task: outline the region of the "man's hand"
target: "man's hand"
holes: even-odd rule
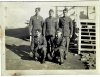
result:
[[[37,47],[34,49],[35,53],[38,49],[38,47]]]
[[[33,53],[31,51],[29,54],[30,57],[33,57]]]
[[[70,38],[72,38],[72,35],[70,35]]]
[[[54,49],[51,53],[51,56],[54,57]]]
[[[38,46],[39,49],[43,48],[41,47],[43,46]]]

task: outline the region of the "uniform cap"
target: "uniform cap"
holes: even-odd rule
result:
[[[68,13],[68,9],[66,8],[62,11],[67,11]]]
[[[62,32],[62,30],[63,29],[59,28],[56,30]]]
[[[52,11],[50,12],[54,12],[53,9],[50,9],[49,12]]]
[[[40,7],[35,8],[38,9],[40,12]]]

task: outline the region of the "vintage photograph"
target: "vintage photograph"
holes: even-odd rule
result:
[[[34,2],[0,2],[3,6],[4,17],[5,23],[5,70],[92,70],[96,70],[96,24],[97,26],[96,19],[96,5],[94,4],[90,4],[88,5],[83,2],[79,3],[77,2],[76,4],[67,2],[68,1],[62,2],[55,2],[51,1],[45,2],[46,1],[41,2],[37,2],[33,1]]]

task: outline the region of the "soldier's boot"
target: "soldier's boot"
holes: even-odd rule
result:
[[[52,57],[49,52],[47,55],[48,60],[52,60]]]
[[[64,60],[68,59],[67,58],[67,54],[68,50],[66,47],[66,50],[64,52]]]
[[[34,58],[36,62],[38,59],[37,57]]]
[[[34,60],[37,61],[38,60],[37,55],[38,55],[35,51],[34,56]]]
[[[61,66],[64,62],[64,60],[62,56],[60,58],[60,64]]]
[[[63,49],[60,49],[60,65],[64,63],[64,54]]]
[[[58,61],[59,65],[62,65],[64,62],[64,60],[60,57],[59,56]]]
[[[69,45],[70,39],[68,36],[66,40],[67,41],[66,44],[66,46],[64,58],[66,61],[67,57],[67,54],[69,49]]]
[[[44,60],[43,58],[42,63],[45,63],[45,59]]]
[[[67,58],[67,55],[65,53],[64,55],[64,60],[68,59]]]

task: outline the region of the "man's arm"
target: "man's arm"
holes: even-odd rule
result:
[[[55,29],[56,31],[59,27],[58,23],[59,25],[58,21],[60,20],[54,19],[56,20],[55,25]]]
[[[42,35],[44,35],[44,21],[42,17],[41,16],[41,21],[42,31]]]
[[[58,22],[59,28],[62,28],[61,22],[61,18],[59,18],[59,24]]]
[[[32,22],[32,18],[31,16],[29,23],[30,30],[29,28],[31,34],[32,31],[32,26],[33,26]]]
[[[71,33],[71,37],[70,35],[71,38],[73,34],[73,23],[72,19],[70,19],[70,23],[71,31],[70,29]]]
[[[43,36],[45,36],[46,24],[46,19],[43,24]]]
[[[34,38],[32,36],[31,47],[32,52],[34,49]]]

